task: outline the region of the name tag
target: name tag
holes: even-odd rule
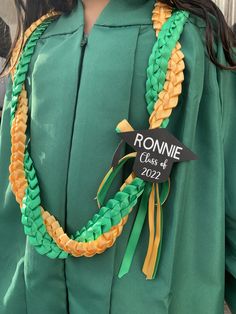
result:
[[[173,164],[176,162],[180,162],[194,160],[198,159],[198,157],[167,130],[163,128],[154,128],[156,129],[138,130],[126,132],[119,132],[123,142],[129,144],[137,153],[133,166],[133,170],[137,177],[149,182],[158,183],[165,182],[169,178]],[[117,157],[115,153],[113,160],[113,167],[117,162]]]

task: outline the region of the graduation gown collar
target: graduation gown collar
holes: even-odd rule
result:
[[[154,8],[155,0],[110,0],[98,17],[94,25],[98,25],[102,26],[113,27],[135,25],[152,25],[152,11]],[[50,37],[48,36],[70,33],[72,33],[84,25],[84,6],[82,0],[78,0],[77,5],[69,15],[64,15],[60,16],[58,20],[54,23],[52,23],[46,32],[42,37],[43,38]]]

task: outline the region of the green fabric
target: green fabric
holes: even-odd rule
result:
[[[179,314],[223,314],[224,295],[234,314],[236,313],[236,209],[236,196],[234,192],[236,173],[236,147],[234,143],[234,122],[236,118],[235,73],[218,70],[207,58],[203,41],[203,23],[191,15],[180,39],[185,57],[186,65],[183,92],[178,107],[173,111],[167,129],[199,156],[198,160],[174,165],[171,175],[170,195],[163,207],[163,233],[162,252],[155,280],[146,280],[141,270],[146,253],[149,233],[146,219],[129,273],[120,280],[117,276],[137,210],[135,206],[122,233],[113,246],[102,254],[89,258],[69,258],[65,260],[53,260],[38,254],[25,237],[21,222],[21,211],[12,194],[9,181],[10,136],[9,132],[11,83],[10,79],[5,99],[0,138],[0,267],[1,271],[0,292],[0,314],[42,314],[118,314],[122,313]],[[82,3],[68,16],[62,17],[48,28],[38,43],[27,79],[27,88],[30,98],[30,123],[28,131],[31,135],[30,152],[37,172],[42,193],[41,198],[43,206],[54,214],[69,235],[84,226],[97,210],[95,197],[99,184],[110,166],[113,154],[120,140],[114,128],[125,117],[135,129],[148,129],[148,116],[145,98],[146,69],[155,39],[151,18],[154,1],[136,0],[111,0],[91,30],[85,52],[79,94],[77,88],[78,69],[80,57],[80,43],[83,33],[83,16]],[[119,173],[108,194],[113,195],[132,169],[128,161],[123,172]],[[217,51],[222,58],[220,44]],[[132,150],[127,147],[124,154]]]
[[[119,278],[121,278],[126,274],[127,274],[130,268],[134,255],[141,232],[148,208],[148,203],[152,186],[153,185],[149,182],[148,181],[145,185],[144,191],[141,198],[140,203],[134,224],[130,234],[130,236],[126,249],[121,265],[118,275]]]
[[[175,11],[162,27],[158,35],[158,39],[153,46],[152,54],[149,59],[150,60],[147,69],[147,76],[148,78],[146,84],[146,94],[147,108],[150,115],[153,112],[154,106],[158,98],[159,93],[163,90],[166,78],[166,74],[168,67],[168,63],[171,56],[172,52],[181,36],[184,26],[189,16],[189,13],[184,11]],[[165,120],[161,123],[166,125]],[[163,32],[166,36],[161,36]]]
[[[30,244],[34,246],[38,253],[42,255],[46,255],[50,258],[67,258],[68,254],[58,247],[46,229],[41,216],[41,208],[40,189],[38,182],[37,174],[26,146],[25,153],[25,160],[24,164],[25,172],[25,177],[28,183],[23,200],[22,215],[21,221],[24,227],[24,231],[29,240]],[[153,107],[158,95],[163,87],[166,75],[168,62],[170,58],[171,53],[180,37],[189,14],[187,12],[175,11],[163,26],[159,34],[150,56],[147,71],[148,78],[146,84],[147,95],[150,99],[151,103],[147,99],[148,111]],[[136,177],[131,183],[126,185],[122,192],[118,191],[87,223],[81,230],[76,232],[76,237],[69,235],[73,239],[86,242],[95,240],[102,234],[109,231],[113,226],[118,224],[122,218],[130,212],[130,209],[136,205],[138,198],[143,192],[144,188],[144,181]],[[30,63],[39,39],[53,20],[51,19],[43,22],[33,33],[28,40],[18,61],[16,68],[12,90],[11,111],[11,127],[18,104],[20,95],[28,73]],[[118,276],[120,278],[128,272],[132,261],[145,218],[147,207],[147,201],[149,192],[144,191],[139,210],[136,218],[134,224]],[[102,192],[105,198],[107,188],[111,185],[112,181],[119,169],[120,165],[115,168],[104,183],[102,189],[97,196],[98,202]],[[155,274],[160,258],[160,254],[161,250],[159,248],[155,268]],[[160,243],[162,242],[162,217],[161,224]],[[151,278],[155,279],[154,272]],[[162,195],[165,200],[167,195]],[[154,94],[155,100],[152,100]],[[161,124],[166,124],[165,121]]]
[[[104,182],[101,188],[101,189],[97,194],[96,200],[100,207],[104,205],[104,202],[106,198],[108,191],[117,175],[122,169],[122,168],[127,161],[131,158],[135,158],[135,156],[127,156],[129,157],[125,157],[122,161],[119,161],[119,162],[115,168],[113,169],[112,170]]]
[[[121,265],[118,275],[119,278],[121,278],[126,274],[127,274],[130,268],[134,255],[143,226],[148,209],[148,204],[152,186],[151,182],[147,182],[143,193],[141,198],[140,203],[130,236],[123,259]],[[162,186],[160,194],[160,201],[162,206],[168,195],[168,180]],[[161,210],[161,221],[160,244],[160,249],[158,250],[158,254],[155,269],[155,273],[157,272],[158,262],[159,264],[161,250],[162,234],[162,227],[163,223],[162,216],[162,207]],[[153,279],[156,277],[153,275]]]

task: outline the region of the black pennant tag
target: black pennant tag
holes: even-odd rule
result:
[[[137,153],[133,167],[133,170],[137,177],[139,177],[146,181],[157,183],[165,182],[169,178],[173,163],[199,159],[195,154],[179,141],[169,132],[163,128],[154,128],[156,129],[140,130],[119,133],[123,141],[129,144]],[[116,166],[120,149],[117,149],[113,157],[112,167]]]

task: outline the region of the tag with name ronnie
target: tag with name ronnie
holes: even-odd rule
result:
[[[127,132],[123,132],[119,133],[124,142],[128,143],[137,153],[133,166],[133,170],[137,177],[139,177],[146,181],[157,183],[165,182],[169,178],[173,163],[194,160],[198,158],[195,154],[179,141],[169,132],[163,128],[154,128],[156,129],[138,130]],[[118,160],[118,149],[114,155],[112,165],[115,166]]]

